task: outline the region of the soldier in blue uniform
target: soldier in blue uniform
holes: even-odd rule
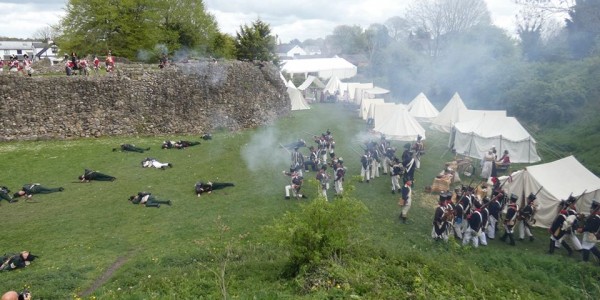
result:
[[[519,218],[521,221],[519,225],[519,239],[524,240],[526,234],[528,236],[530,241],[532,242],[534,241],[534,237],[532,233],[532,227],[535,222],[534,215],[536,210],[535,205],[536,195],[532,193],[527,197],[527,203],[519,212]]]
[[[590,215],[586,218],[584,226],[582,230],[583,234],[582,243],[582,257],[583,261],[589,261],[590,253],[593,253],[600,261],[600,250],[598,250],[597,243],[600,236],[600,203],[593,199],[591,207]]]
[[[517,204],[518,196],[514,194],[511,194],[504,222],[504,231],[505,229],[504,235],[499,239],[505,243],[508,237],[509,243],[514,246],[515,242],[513,234],[515,225],[517,220],[518,214],[519,209]]]

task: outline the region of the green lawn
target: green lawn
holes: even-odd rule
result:
[[[214,132],[212,140],[184,150],[160,150],[163,139],[200,140],[200,136],[126,137],[56,141],[14,142],[0,144],[0,183],[15,192],[25,183],[38,182],[50,187],[64,186],[64,192],[36,196],[30,201],[21,200],[17,203],[1,202],[0,211],[4,220],[1,235],[0,252],[16,252],[26,249],[41,257],[25,269],[0,273],[0,290],[29,288],[36,299],[94,298],[103,299],[209,299],[222,298],[257,299],[346,299],[457,298],[518,299],[593,299],[600,294],[600,268],[592,263],[581,264],[579,254],[569,257],[559,250],[554,256],[546,255],[548,236],[545,230],[536,230],[536,242],[519,242],[515,248],[495,240],[478,249],[434,242],[429,237],[436,196],[425,194],[422,190],[452,157],[446,150],[447,135],[428,130],[426,143],[427,153],[416,176],[415,197],[408,224],[400,224],[398,217],[397,195],[391,195],[389,177],[376,178],[370,184],[358,183],[360,147],[365,138],[366,126],[354,111],[337,104],[320,104],[307,111],[295,112],[271,125],[241,132]],[[317,194],[312,173],[306,174],[308,200],[284,200],[284,187],[290,179],[281,173],[289,167],[289,154],[277,145],[302,138],[312,145],[312,136],[324,132],[331,129],[336,141],[336,153],[343,157],[348,169],[346,188],[368,208],[353,247],[365,251],[335,264],[330,278],[344,278],[344,285],[306,292],[299,281],[281,277],[289,254],[272,242],[267,227],[288,211],[297,211],[304,203],[313,202]],[[127,197],[139,191],[149,191],[160,198],[173,200],[173,207],[147,208],[128,203]],[[236,186],[197,198],[192,187],[199,180],[234,182]],[[115,182],[76,183],[85,167],[118,177]],[[141,169],[140,162],[145,156],[174,164],[172,170]],[[151,148],[147,153],[111,152],[123,142]]]

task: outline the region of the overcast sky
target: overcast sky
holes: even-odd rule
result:
[[[381,23],[393,16],[403,16],[407,5],[412,1],[404,0],[311,0],[297,1],[275,0],[204,0],[207,10],[215,16],[221,31],[234,35],[241,25],[245,24],[249,25],[258,18],[270,24],[273,33],[279,37],[281,42],[285,43],[295,38],[303,41],[309,38],[316,38],[328,36],[337,25],[359,25],[365,28],[374,23]],[[57,23],[64,14],[64,7],[68,0],[0,0],[0,36],[23,38],[32,37],[37,30]],[[498,26],[504,28],[512,35],[514,30],[514,17],[519,9],[512,0],[486,0],[494,22]]]

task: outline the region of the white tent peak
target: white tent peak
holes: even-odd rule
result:
[[[310,109],[310,107],[303,96],[300,90],[299,90],[295,87],[292,85],[287,87],[287,92],[290,98],[291,104],[291,110],[301,110]]]
[[[414,117],[417,121],[424,122],[431,122],[432,119],[438,116],[439,112],[431,103],[425,95],[425,94],[421,92],[408,104],[410,115]]]
[[[467,110],[465,105],[458,92],[456,92],[439,114],[430,122],[432,123],[431,128],[443,132],[450,132],[453,124],[459,120],[460,112],[462,110]]]

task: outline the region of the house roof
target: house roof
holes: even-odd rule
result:
[[[0,41],[0,50],[29,50],[33,48],[33,42],[29,41]]]

